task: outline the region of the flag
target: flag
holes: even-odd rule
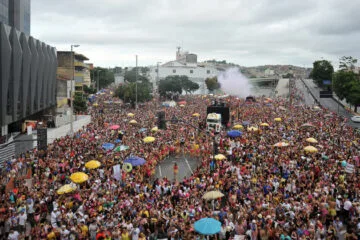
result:
[[[351,164],[347,163],[345,170],[346,173],[351,173],[349,174],[354,173],[355,168],[353,164]]]

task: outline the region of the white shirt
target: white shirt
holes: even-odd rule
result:
[[[132,240],[138,240],[139,239],[140,229],[139,228],[135,228],[134,230],[133,228],[132,236]]]
[[[24,226],[25,226],[26,220],[27,220],[27,216],[25,212],[24,214],[20,214],[18,218],[19,220],[19,225]]]
[[[9,234],[8,239],[11,240],[18,240],[19,236],[19,233],[16,231],[12,232],[14,233]]]
[[[344,207],[343,208],[347,211],[349,211],[351,209],[352,205],[351,201],[347,200],[344,202]]]

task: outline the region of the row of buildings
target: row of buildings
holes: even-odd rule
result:
[[[36,119],[40,119],[46,114],[56,115],[57,107],[62,107],[66,106],[70,97],[72,92],[83,92],[83,85],[90,86],[90,69],[94,66],[84,62],[90,59],[82,54],[71,51],[58,51],[53,47],[37,39],[33,38],[30,34],[30,0],[0,0],[0,124],[1,128],[0,137],[0,143],[6,142],[6,137],[12,132],[17,132],[22,129],[22,125],[25,120]]]

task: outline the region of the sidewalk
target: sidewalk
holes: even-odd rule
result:
[[[335,93],[334,91],[333,93],[333,98],[336,102],[342,106],[351,114],[356,115],[360,115],[360,113],[355,113],[353,110],[353,106],[349,106],[351,105],[349,104],[344,100],[340,100]]]

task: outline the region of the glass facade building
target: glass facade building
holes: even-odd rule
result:
[[[23,32],[27,35],[30,35],[31,13],[31,0],[0,0],[0,22],[12,26],[10,27],[14,27],[19,31]]]

